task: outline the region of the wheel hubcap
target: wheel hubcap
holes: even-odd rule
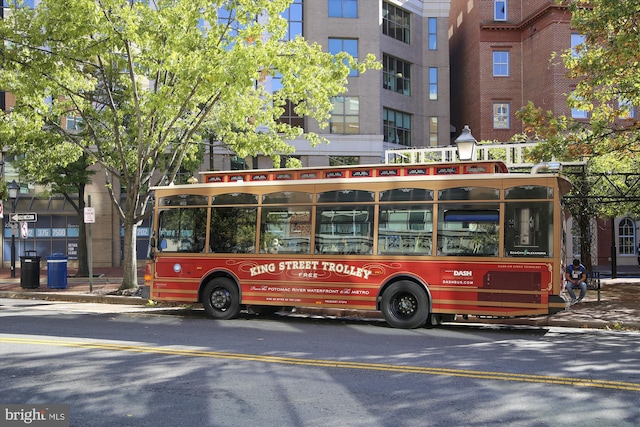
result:
[[[408,317],[414,314],[416,310],[417,306],[417,301],[412,295],[408,294],[404,294],[399,296],[396,300],[396,311],[400,316]]]
[[[230,293],[225,289],[215,289],[211,294],[211,305],[215,308],[219,310],[225,310],[229,307],[231,302]]]

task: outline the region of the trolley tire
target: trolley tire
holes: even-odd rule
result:
[[[422,286],[414,282],[408,281],[400,281],[390,285],[382,294],[381,307],[382,314],[389,325],[396,328],[411,329],[421,327],[426,323],[430,316],[429,309],[429,300],[427,294]]]
[[[203,291],[203,306],[207,315],[220,320],[227,320],[237,317],[240,311],[240,304],[239,291],[238,287],[230,278],[220,277],[212,280],[206,285]]]

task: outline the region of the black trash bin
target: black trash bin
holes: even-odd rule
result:
[[[65,289],[67,286],[67,256],[60,253],[55,253],[48,257],[47,258],[47,282],[49,288],[60,289]]]
[[[25,251],[25,256],[20,256],[20,266],[21,270],[20,277],[20,287],[31,289],[39,288],[40,284],[40,261],[41,257],[37,256],[37,251]]]

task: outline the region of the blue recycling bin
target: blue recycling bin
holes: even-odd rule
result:
[[[65,254],[55,253],[48,257],[47,258],[47,272],[48,288],[59,289],[65,289],[67,286],[67,262],[68,258]]]

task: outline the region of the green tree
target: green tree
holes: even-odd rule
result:
[[[111,200],[124,226],[124,273],[122,289],[137,286],[135,225],[147,216],[151,186],[174,180],[183,162],[197,157],[203,143],[202,135],[212,132],[240,156],[290,154],[293,150],[286,140],[304,136],[313,143],[321,142],[319,136],[279,121],[287,101],[294,104],[296,113],[326,123],[331,110],[330,98],[345,92],[350,68],[357,68],[359,72],[379,65],[370,54],[358,61],[344,52],[333,56],[301,38],[286,40],[287,22],[280,16],[291,0],[159,0],[147,2],[134,0],[43,0],[34,10],[14,7],[0,24],[0,34],[5,43],[0,60],[0,87],[16,96],[17,106],[0,120],[0,136],[9,144],[22,144],[27,155],[44,147],[29,144],[27,137],[53,131],[62,137],[53,147],[64,147],[69,153],[69,159],[78,159],[81,151],[104,171]],[[82,129],[70,132],[62,125],[61,118],[70,116],[81,119]],[[275,77],[279,82],[279,91],[269,91],[261,82]]]
[[[536,138],[546,140],[534,155],[544,158],[554,155],[558,158],[594,157],[614,152],[621,156],[632,158],[640,151],[640,124],[634,110],[640,103],[640,74],[636,73],[640,62],[640,27],[636,21],[640,8],[640,0],[617,2],[606,0],[572,0],[568,2],[572,16],[571,25],[573,31],[584,36],[584,42],[571,49],[557,53],[567,71],[567,77],[574,79],[576,87],[567,97],[570,108],[588,112],[589,120],[573,120],[567,116],[544,112],[530,103],[519,113],[527,129]]]
[[[576,88],[567,96],[569,108],[587,111],[589,116],[588,120],[575,120],[570,117],[543,110],[529,102],[517,115],[524,122],[525,132],[521,138],[543,141],[530,153],[535,161],[555,159],[563,161],[586,161],[588,195],[609,194],[618,192],[636,196],[640,195],[636,188],[625,188],[625,184],[619,181],[622,177],[604,181],[596,178],[598,174],[609,172],[626,172],[640,170],[640,135],[636,107],[640,105],[640,74],[636,72],[640,61],[640,28],[637,24],[640,0],[614,2],[606,0],[572,0],[567,3],[572,14],[571,29],[584,37],[584,42],[557,55],[567,71],[567,76],[576,82]],[[597,215],[606,216],[638,211],[637,204],[617,203],[601,204],[591,207]]]
[[[84,198],[86,186],[91,183],[91,178],[96,172],[90,169],[91,165],[87,156],[83,153],[73,161],[61,150],[57,152],[45,149],[39,151],[35,150],[25,157],[20,156],[14,164],[18,169],[20,176],[33,183],[45,186],[51,194],[61,194],[77,213],[79,227],[78,242],[78,266],[77,277],[88,277],[89,273],[88,256],[86,235],[86,225],[83,220],[85,203]],[[52,159],[51,155],[62,155],[57,159]],[[14,152],[18,149],[19,145],[11,147]],[[33,139],[30,143],[36,143]]]
[[[640,7],[640,0],[631,0],[622,2],[606,0],[570,0],[566,2],[572,14],[571,31],[584,36],[584,42],[555,56],[552,60],[561,59],[569,77],[576,81],[576,88],[567,96],[569,108],[588,112],[588,120],[577,120],[540,109],[530,102],[518,114],[525,126],[524,138],[543,140],[530,154],[535,161],[555,159],[563,161],[585,161],[584,171],[573,176],[574,187],[567,200],[567,207],[579,224],[582,236],[581,254],[590,253],[588,234],[590,217],[610,217],[639,212],[640,205],[637,201],[640,192],[632,177],[640,168],[640,135],[636,107],[640,105],[640,75],[637,71],[640,60],[640,29],[637,18]]]

